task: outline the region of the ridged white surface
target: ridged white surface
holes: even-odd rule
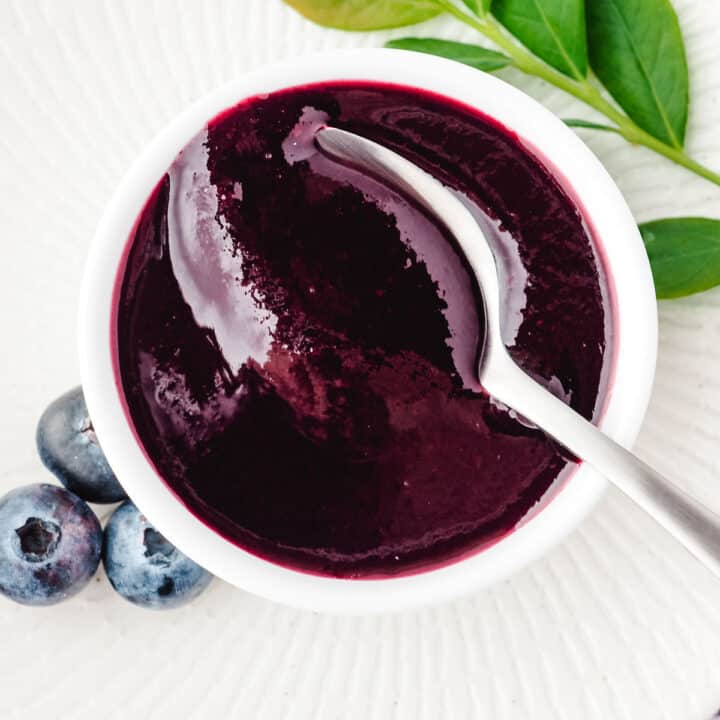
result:
[[[102,576],[78,598],[54,609],[28,609],[0,600],[0,716],[4,718],[228,718],[402,720],[529,718],[548,720],[705,720],[720,702],[720,585],[625,499],[612,491],[582,528],[548,556],[501,586],[450,606],[392,617],[327,618],[274,606],[218,582],[193,606],[167,615],[139,611],[115,596]],[[74,0],[0,0],[0,299],[3,345],[0,355],[0,489],[48,479],[33,451],[34,425],[46,402],[78,381],[75,347],[76,297],[87,247],[104,204],[125,169],[150,138],[185,105],[216,85],[264,62],[326,48],[379,45],[387,35],[338,34],[311,26],[276,0]],[[656,390],[638,449],[645,457],[720,508],[717,479],[720,474],[720,292],[661,305],[661,342]],[[720,189],[614,137],[582,133],[616,178],[639,220],[682,213],[720,216]],[[720,168],[720,7],[715,0],[677,0],[692,69],[693,100],[688,145],[691,154]],[[508,70],[503,74],[564,116],[581,116],[585,110],[562,94]],[[473,38],[441,19],[422,28],[422,32]]]

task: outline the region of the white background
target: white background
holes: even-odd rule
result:
[[[101,572],[82,595],[54,609],[28,609],[0,599],[0,718],[227,718],[405,720],[532,718],[536,720],[703,720],[720,705],[720,585],[622,497],[611,491],[588,521],[561,546],[510,581],[468,599],[437,609],[376,618],[332,618],[289,610],[255,598],[218,581],[193,606],[162,615],[136,609],[114,595]],[[0,493],[20,484],[49,480],[34,451],[34,424],[47,402],[78,382],[75,321],[78,289],[87,248],[104,205],[126,168],[158,130],[187,104],[218,84],[262,63],[326,48],[379,45],[389,34],[355,35],[322,30],[307,23],[276,0],[0,0],[0,401]],[[637,451],[719,509],[720,431],[720,291],[660,304],[661,341],[656,389]],[[640,221],[670,215],[720,215],[720,189],[616,137],[582,134],[612,172]],[[688,134],[689,152],[720,169],[720,9],[717,0],[677,0],[691,67],[693,101]],[[561,93],[509,70],[500,73],[564,116],[590,115]],[[413,32],[473,39],[453,22],[439,19]]]

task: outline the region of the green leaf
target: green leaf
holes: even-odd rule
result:
[[[720,284],[720,220],[695,217],[686,217],[653,221],[639,225],[651,265],[658,298],[676,298],[707,290]]]
[[[324,26],[353,31],[366,31],[412,25],[429,19],[441,13],[443,8],[434,0],[285,0],[285,2],[310,20]]]
[[[589,52],[591,65],[598,77],[618,103],[636,124],[659,140],[678,148],[683,146],[687,121],[689,94],[688,71],[683,41],[677,17],[669,0],[587,0]]]
[[[505,67],[512,63],[511,59],[501,53],[478,46],[456,42],[429,38],[414,38],[410,37],[389,41],[385,47],[416,51],[440,56],[460,62],[477,69],[489,72]]]
[[[608,132],[619,133],[619,128],[602,124],[574,118],[567,118],[562,121],[569,127],[577,127],[591,129]]]
[[[462,0],[465,6],[469,8],[471,12],[477,15],[484,14],[486,8],[480,6],[480,0]],[[488,0],[483,0],[486,2]]]
[[[580,80],[586,76],[588,64],[584,0],[493,0],[492,5],[492,12],[503,25],[529,49],[540,58],[564,74]]]

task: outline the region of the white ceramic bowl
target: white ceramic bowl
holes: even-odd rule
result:
[[[340,613],[364,613],[396,610],[448,600],[500,580],[549,549],[579,523],[605,489],[605,481],[586,466],[581,466],[539,513],[533,514],[515,531],[490,548],[449,565],[410,576],[378,580],[347,580],[316,576],[281,567],[241,550],[202,523],[178,500],[159,477],[137,443],[125,415],[113,371],[111,325],[113,287],[134,222],[152,190],[180,150],[214,115],[247,97],[297,85],[330,80],[366,80],[391,82],[426,89],[464,102],[499,120],[551,166],[575,196],[595,231],[612,285],[616,311],[613,326],[616,357],[611,391],[601,425],[605,432],[627,447],[634,441],[646,409],[655,370],[657,334],[656,304],[649,265],[636,224],[617,187],[594,155],[561,121],[527,95],[494,77],[440,58],[391,50],[359,50],[313,56],[271,66],[248,74],[204,97],[177,118],[154,140],[125,176],[99,224],[86,267],[80,307],[80,355],[83,387],[96,432],[114,470],[130,496],[165,536],[184,552],[227,582],[267,598],[301,608]]]

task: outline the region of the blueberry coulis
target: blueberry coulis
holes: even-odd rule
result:
[[[511,353],[522,366],[589,419],[601,408],[611,359],[605,274],[578,208],[542,163],[507,130],[475,111],[446,98],[399,86],[341,82],[290,89],[245,101],[214,119],[181,153],[149,199],[136,224],[118,284],[115,325],[118,380],[138,439],[164,480],[193,513],[237,545],[274,562],[313,573],[358,578],[406,573],[449,562],[492,543],[513,529],[572,462],[547,437],[483,394],[475,369],[483,338],[482,299],[464,259],[445,230],[393,190],[313,151],[312,132],[322,122],[354,131],[395,149],[461,193],[494,245],[503,285],[503,332]]]

